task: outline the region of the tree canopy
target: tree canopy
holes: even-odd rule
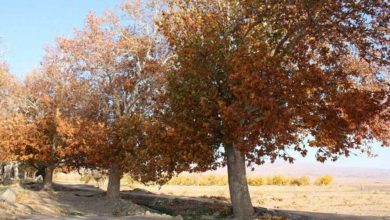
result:
[[[379,142],[384,146],[390,146],[390,111],[389,32],[390,6],[388,1],[360,0],[300,0],[296,1],[210,0],[171,0],[167,1],[127,1],[122,6],[122,17],[111,12],[99,17],[92,13],[86,17],[85,26],[69,37],[59,37],[54,46],[48,49],[40,67],[27,77],[24,83],[17,82],[9,72],[5,64],[0,64],[0,149],[8,158],[44,165],[47,169],[49,187],[54,168],[72,169],[87,168],[104,170],[109,174],[108,198],[119,201],[120,179],[125,172],[142,182],[156,182],[162,184],[174,175],[183,171],[200,172],[227,165],[233,211],[238,218],[247,219],[253,214],[246,178],[246,166],[273,162],[279,158],[292,162],[296,159],[290,153],[297,152],[304,156],[313,149],[318,161],[334,160],[358,152],[371,153],[372,142]]]
[[[389,143],[389,121],[390,111],[388,34],[389,24],[389,3],[385,1],[287,1],[218,1],[194,0],[190,1],[170,1],[170,10],[165,12],[162,22],[162,30],[176,56],[168,75],[167,86],[167,106],[166,115],[180,140],[175,142],[190,152],[195,149],[206,161],[229,165],[245,158],[248,163],[262,164],[268,159],[274,161],[280,157],[293,163],[294,158],[289,154],[292,149],[306,156],[309,147],[316,149],[318,161],[334,160],[343,155],[347,156],[354,151],[370,152],[370,142],[378,141],[387,147]],[[244,208],[252,205],[244,195],[235,201],[232,193],[233,208],[238,216],[248,216],[252,211]],[[245,167],[240,165],[241,175],[245,175]],[[232,147],[239,151],[229,156]],[[245,178],[236,188],[246,184]],[[237,177],[228,184],[237,182]],[[218,153],[223,146],[222,154]]]

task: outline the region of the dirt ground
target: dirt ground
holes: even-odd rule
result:
[[[390,183],[376,182],[363,184],[349,183],[343,184],[339,183],[328,186],[262,186],[250,187],[252,201],[255,206],[269,209],[276,212],[297,214],[310,217],[302,219],[352,219],[390,220]],[[94,182],[85,185],[77,175],[56,175],[56,183],[71,185],[58,185],[66,188],[51,192],[47,192],[24,189],[18,186],[13,186],[18,191],[17,202],[13,204],[8,204],[0,201],[0,219],[109,219],[113,218],[112,212],[113,208],[109,206],[102,195],[105,183],[100,184],[101,189],[97,188]],[[229,202],[228,186],[177,186],[167,185],[162,187],[154,186],[146,186],[139,184],[128,185],[124,180],[121,188],[127,196],[126,191],[146,193],[154,198],[169,198],[169,202],[180,200],[214,201]],[[118,219],[181,219],[181,216],[175,217],[153,213],[148,210],[132,217],[120,218]],[[5,190],[4,186],[0,188],[0,192]],[[202,219],[199,217],[185,219]]]
[[[373,181],[369,182],[361,180],[340,180],[329,186],[271,186],[267,185],[263,186],[250,186],[250,191],[253,205],[270,209],[320,213],[328,213],[346,215],[372,217],[379,217],[382,219],[390,219],[390,181]],[[223,201],[229,201],[229,195],[228,186],[182,186],[166,185],[161,187],[157,186],[146,186],[139,184],[128,185],[123,180],[122,190],[129,190],[138,188],[146,190],[156,194],[178,196],[191,197],[216,198]],[[57,176],[58,180],[64,183],[71,183],[79,180],[79,177],[73,177],[69,176]],[[105,189],[105,182],[100,187]],[[91,182],[92,186],[97,184]]]
[[[135,204],[123,200],[120,206],[109,203],[103,198],[102,191],[91,186],[75,185],[66,188],[61,185],[55,186],[56,191],[48,192],[38,190],[22,188],[20,185],[16,184],[7,187],[17,192],[16,203],[0,202],[0,219],[48,219],[61,219],[65,220],[78,219],[128,219],[140,220],[161,219],[181,219],[158,213],[154,213]],[[112,211],[127,205],[133,209],[131,215],[126,217],[117,217]],[[63,189],[58,189],[59,186]]]
[[[357,185],[343,185],[321,186],[262,186],[250,187],[250,192],[252,197],[252,201],[255,206],[259,206],[267,208],[310,212],[331,213],[364,216],[375,216],[390,217],[390,184],[374,184],[365,186]],[[202,197],[221,197],[229,200],[228,186],[168,186],[160,188],[156,187],[142,187],[147,190],[156,193],[181,196]]]

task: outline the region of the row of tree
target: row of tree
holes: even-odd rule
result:
[[[314,149],[318,160],[323,161],[359,151],[370,153],[370,142],[378,141],[389,147],[390,135],[390,117],[389,32],[390,6],[388,1],[322,0],[277,1],[227,0],[181,0],[159,1],[128,1],[122,6],[124,18],[109,12],[100,18],[89,13],[84,27],[69,38],[59,37],[54,46],[49,48],[40,66],[20,83],[9,74],[5,64],[0,66],[0,155],[1,159],[23,161],[39,169],[45,169],[44,185],[47,190],[52,187],[53,170],[58,167],[66,171],[82,168],[107,170],[109,177],[107,195],[110,200],[119,200],[120,177],[125,173],[142,182],[156,182],[162,184],[174,175],[184,171],[199,172],[227,165],[229,185],[234,214],[243,219],[249,218],[253,213],[246,177],[246,165],[259,164],[279,158],[293,162],[294,158],[288,154],[295,150],[305,156],[309,149]]]

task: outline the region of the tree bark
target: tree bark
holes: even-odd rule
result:
[[[234,216],[239,219],[253,219],[254,211],[253,205],[252,205],[248,187],[246,175],[245,155],[244,155],[232,145],[227,145],[225,149],[227,157],[228,177],[229,188],[231,201],[233,209]]]
[[[8,164],[7,163],[4,167],[3,178],[3,184],[7,185],[12,183],[11,179],[12,165]]]
[[[45,176],[43,180],[43,189],[46,191],[51,191],[53,188],[53,179],[54,167],[52,166],[47,166],[45,169]]]
[[[119,201],[120,197],[120,185],[121,173],[120,168],[117,162],[113,162],[110,167],[109,172],[109,179],[107,189],[107,199],[110,200],[115,201]]]
[[[18,162],[14,162],[13,166],[14,174],[14,178],[15,180],[19,180],[19,166]]]
[[[40,174],[44,180],[45,179],[46,171],[46,166],[42,165],[39,165],[35,167],[37,170],[37,172],[36,172],[34,177],[38,177]]]

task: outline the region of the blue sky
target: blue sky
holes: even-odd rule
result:
[[[33,67],[38,65],[44,52],[44,47],[53,43],[56,36],[65,35],[71,35],[74,28],[79,28],[83,26],[84,19],[89,11],[94,11],[98,14],[102,14],[107,9],[117,9],[122,1],[116,0],[33,0],[7,0],[1,2],[0,13],[0,48],[3,52],[3,56],[7,60],[11,67],[12,72],[21,79]]]
[[[347,158],[343,157],[335,162],[327,161],[323,164],[339,167],[352,167],[371,168],[386,169],[390,169],[390,147],[380,147],[378,143],[374,144],[373,143],[374,153],[378,155],[375,157],[368,157],[367,155],[361,154],[357,156],[351,156]],[[296,155],[297,163],[303,162],[304,164],[317,163],[319,162],[315,162],[315,151],[309,151],[308,155],[304,158],[300,160],[300,156]]]
[[[20,80],[34,67],[39,65],[44,51],[44,47],[53,43],[56,36],[64,35],[67,36],[71,35],[74,28],[82,28],[85,17],[89,11],[93,11],[100,15],[107,9],[113,9],[117,10],[121,0],[37,0],[33,1],[29,0],[8,0],[2,2],[0,9],[0,51],[4,51],[3,55],[10,65],[12,71]],[[375,150],[379,156],[375,158],[368,158],[364,156],[344,158],[333,164],[339,166],[367,167],[372,168],[385,168],[390,169],[390,148],[381,148],[376,145]],[[312,154],[302,160],[305,162],[313,163],[314,159]]]

